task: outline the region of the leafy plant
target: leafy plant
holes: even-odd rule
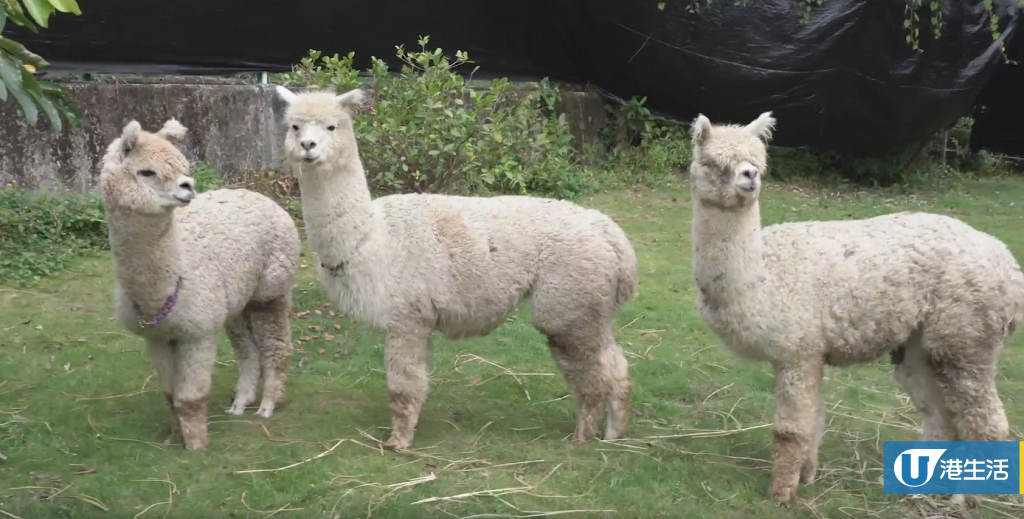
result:
[[[49,65],[41,56],[30,51],[21,44],[2,35],[8,21],[38,33],[38,26],[47,28],[50,15],[57,11],[79,15],[81,11],[75,0],[0,0],[4,8],[0,12],[0,101],[6,102],[12,96],[23,113],[26,121],[31,127],[37,124],[40,109],[46,116],[55,132],[60,132],[63,126],[62,117],[76,128],[80,123],[78,115],[68,103],[70,95],[54,83],[45,81],[37,81],[33,74],[39,69]]]
[[[217,172],[208,164],[204,162],[198,162],[193,167],[190,175],[195,182],[195,190],[199,193],[221,188],[226,187],[226,183],[222,182]]]
[[[544,114],[545,94],[536,90],[518,89],[504,77],[487,82],[471,81],[475,68],[465,78],[455,70],[473,64],[465,51],[457,51],[453,59],[439,48],[428,50],[429,36],[421,36],[418,50],[407,51],[402,45],[396,46],[396,56],[402,64],[399,74],[392,74],[384,60],[372,56],[370,69],[362,73],[353,67],[354,54],[326,56],[313,49],[290,74],[282,75],[281,82],[344,91],[364,85],[374,93],[371,113],[353,119],[362,155],[373,189],[387,192],[436,192],[445,191],[535,193],[572,198],[585,191],[590,173],[579,164],[568,125],[562,118]]]
[[[644,139],[657,136],[662,127],[648,108],[644,106],[647,98],[643,97],[634,97],[622,105],[606,104],[605,109],[607,113],[607,123],[602,130],[602,136],[605,140],[608,147],[615,150],[619,150],[626,146],[639,146]]]
[[[11,184],[4,188],[0,187],[0,281],[29,282],[62,271],[69,260],[85,252],[107,249],[108,245],[107,226],[101,200],[97,196],[83,197],[70,194],[52,195],[33,195],[25,193]]]

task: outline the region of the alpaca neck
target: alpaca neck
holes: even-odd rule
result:
[[[695,198],[692,236],[694,272],[697,285],[710,308],[742,308],[744,312],[763,308],[766,284],[770,281],[764,261],[764,250],[761,232],[759,206],[756,201],[746,207],[727,209],[707,203]]]
[[[108,212],[109,234],[116,275],[120,289],[138,306],[142,318],[151,318],[159,310],[174,291],[179,277],[185,275],[179,232],[172,213],[154,216],[120,213],[116,210]]]
[[[301,163],[297,164],[302,203],[303,221],[310,244],[319,257],[319,261],[329,267],[349,262],[358,258],[375,261],[380,258],[367,258],[364,244],[385,238],[384,222],[373,203],[354,139],[349,148],[350,152],[342,156],[335,163],[309,166]]]

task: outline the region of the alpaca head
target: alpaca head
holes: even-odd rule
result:
[[[365,94],[361,89],[355,89],[339,95],[327,92],[311,92],[296,94],[282,86],[276,86],[277,95],[287,104],[285,119],[288,126],[285,141],[285,148],[288,158],[293,161],[311,165],[318,165],[332,162],[339,156],[349,155],[354,151],[355,141],[351,114],[364,104]]]
[[[727,209],[748,206],[758,198],[761,187],[761,179],[767,167],[767,143],[770,139],[775,122],[771,112],[765,112],[752,122],[745,126],[730,124],[712,125],[708,118],[701,114],[692,123],[693,157],[690,169],[691,184],[694,196],[700,201]]]
[[[133,120],[124,127],[122,134],[109,145],[104,157],[100,182],[105,201],[141,214],[154,214],[168,213],[176,208],[188,205],[195,197],[194,180],[189,176],[190,166],[188,161],[172,141],[181,141],[187,129],[172,117],[155,133],[145,132],[137,121]]]

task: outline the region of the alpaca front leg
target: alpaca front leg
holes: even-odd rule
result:
[[[216,344],[213,338],[205,338],[187,342],[180,343],[178,347],[174,389],[174,403],[179,419],[186,450],[204,451],[208,447],[207,414],[207,402],[212,380],[212,373],[216,356]]]
[[[808,472],[804,468],[815,446],[821,407],[816,405],[820,400],[820,387],[823,374],[823,365],[819,362],[776,367],[776,413],[774,425],[772,450],[773,460],[771,494],[774,499],[781,502],[788,502],[795,498],[801,475]]]
[[[429,377],[427,364],[430,351],[430,330],[409,334],[388,334],[385,339],[385,357],[389,404],[392,415],[392,429],[390,438],[383,445],[390,449],[399,450],[408,449],[411,445],[421,409],[427,395],[429,383]]]
[[[176,362],[175,358],[176,348],[174,344],[165,340],[146,339],[148,351],[157,376],[159,386],[164,395],[171,413],[171,420],[165,443],[169,443],[180,434],[179,420],[174,405],[174,383]]]

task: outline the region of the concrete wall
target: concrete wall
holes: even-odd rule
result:
[[[66,188],[79,193],[87,193],[95,187],[101,159],[108,145],[131,119],[137,119],[146,130],[157,131],[169,117],[175,117],[190,129],[182,146],[189,160],[209,163],[225,180],[239,179],[250,173],[278,168],[283,153],[284,128],[279,119],[284,107],[274,94],[272,87],[250,84],[156,84],[68,83],[66,88],[73,94],[83,121],[82,127],[74,131],[67,128],[60,134],[54,133],[42,115],[35,129],[26,125],[20,112],[12,102],[0,103],[0,187],[10,182],[26,191],[54,191]],[[578,143],[595,141],[605,118],[602,99],[594,93],[564,92],[559,106],[572,126]]]

